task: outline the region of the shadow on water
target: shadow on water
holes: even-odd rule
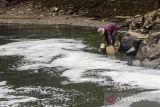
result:
[[[103,69],[100,70],[98,69],[86,71],[83,76],[93,78],[105,78],[105,82],[111,83],[107,85],[99,85],[99,83],[88,82],[76,83],[71,82],[67,77],[61,76],[63,72],[69,68],[64,68],[60,66],[54,67],[44,67],[37,69],[23,70],[19,70],[16,68],[26,63],[31,63],[24,60],[23,56],[0,56],[0,81],[7,81],[7,85],[11,85],[15,92],[9,93],[11,95],[21,95],[33,97],[38,98],[38,100],[33,102],[19,103],[19,106],[29,106],[27,107],[34,106],[41,107],[45,105],[58,105],[66,107],[99,107],[103,105],[104,99],[104,93],[112,93],[127,92],[130,94],[139,93],[145,90],[134,88],[125,88],[130,86],[126,84],[122,85],[123,89],[121,87],[117,87],[117,83],[115,83],[111,78],[106,76],[102,77],[97,74],[97,72],[103,72]],[[39,39],[60,38],[72,39],[81,40],[89,47],[86,51],[88,52],[97,53],[97,49],[102,41],[103,42],[102,38],[98,36],[96,28],[80,27],[75,26],[57,25],[52,26],[40,25],[0,25],[0,45],[3,45],[9,43],[18,41],[20,39],[26,40],[27,39]],[[123,55],[118,56],[122,59]],[[106,71],[110,72],[110,68]],[[137,105],[132,107],[138,107]],[[55,59],[59,57],[58,55]],[[4,100],[0,100],[0,102]]]

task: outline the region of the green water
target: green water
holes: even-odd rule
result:
[[[46,107],[50,106],[74,107],[100,107],[104,105],[104,93],[121,93],[126,92],[130,95],[144,91],[144,89],[138,88],[129,88],[129,85],[123,83],[122,87],[113,81],[112,78],[105,76],[106,82],[112,82],[112,84],[104,85],[99,85],[99,83],[90,82],[74,83],[69,80],[69,78],[60,75],[68,68],[58,67],[47,67],[41,68],[36,71],[31,69],[29,70],[21,71],[13,68],[13,65],[16,69],[20,64],[27,63],[23,60],[23,56],[13,56],[0,56],[0,81],[7,81],[7,85],[13,87],[10,89],[17,90],[14,92],[8,93],[9,95],[20,96],[25,96],[34,97],[39,100],[19,103],[15,106],[24,107]],[[4,45],[10,43],[16,42],[20,39],[39,39],[43,40],[53,38],[58,38],[69,39],[67,38],[78,40],[82,40],[84,44],[91,48],[87,49],[87,48],[82,51],[99,54],[97,52],[100,42],[103,42],[102,38],[98,35],[95,28],[81,27],[72,26],[58,25],[51,26],[39,25],[0,25],[0,45]],[[102,70],[93,70],[85,72],[84,77],[94,77],[101,78],[95,72],[103,72],[103,68]],[[8,99],[2,98],[0,101],[10,100]],[[133,107],[140,107],[137,105],[133,105]],[[27,87],[31,88],[27,92]],[[123,57],[119,57],[117,58],[121,59]],[[107,72],[110,72],[109,68]],[[127,86],[128,88],[122,88]],[[58,58],[62,56],[57,56]],[[42,93],[45,91],[46,93]]]

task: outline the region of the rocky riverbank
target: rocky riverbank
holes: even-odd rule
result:
[[[136,0],[131,0],[133,1],[127,0],[0,0],[0,14],[15,14],[17,11],[17,14],[29,15],[30,14],[39,14],[51,16],[68,14],[82,16],[94,17],[99,18],[104,17],[102,18],[108,17],[115,16],[119,15],[118,16],[126,15],[124,16],[132,16],[137,14],[143,14],[149,11],[152,11],[158,7],[158,2],[155,0],[142,0],[144,1]]]
[[[138,60],[139,59],[141,61],[141,65],[144,66],[146,66],[152,68],[159,68],[160,70],[160,32],[155,33],[157,34],[152,34],[147,38],[140,44],[140,47],[138,51],[136,56]]]
[[[140,66],[145,66],[151,68],[160,69],[160,10],[156,10],[156,11],[151,12],[144,15],[145,16],[140,15],[137,15],[131,19],[126,20],[129,24],[129,31],[125,32],[124,31],[122,35],[121,33],[121,47],[119,48],[123,49],[127,51],[127,54],[133,53],[137,54],[136,55],[137,60],[133,61],[133,65]]]

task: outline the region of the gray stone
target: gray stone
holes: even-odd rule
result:
[[[132,63],[132,65],[136,66],[140,66],[141,65],[141,61],[137,60],[134,60]]]
[[[159,68],[160,62],[160,33],[155,33],[157,34],[152,34],[147,38],[146,39],[143,43],[142,41],[142,44],[141,44],[136,56],[137,58],[138,59],[142,61],[142,65],[145,66],[152,68]]]
[[[131,23],[129,27],[129,30],[133,30],[140,29],[144,23],[144,16],[140,15],[136,15],[136,16],[132,18]]]
[[[151,61],[148,59],[144,59],[142,62],[142,66],[144,66],[150,68],[159,69],[160,65],[160,59],[157,59],[153,61]]]
[[[144,59],[142,62],[142,66],[144,66],[148,68],[154,68],[156,66],[152,64],[151,63],[148,59]]]
[[[156,68],[156,69],[160,69],[160,63]]]

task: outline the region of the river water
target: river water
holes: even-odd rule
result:
[[[51,26],[39,25],[1,25],[0,28],[0,107],[71,107],[140,107],[160,107],[160,71],[146,68],[136,67],[128,65],[128,61],[130,58],[124,55],[119,54],[116,59],[111,59],[102,54],[98,54],[97,51],[98,46],[102,41],[101,37],[97,36],[96,29],[92,28],[60,25]],[[119,98],[119,100],[112,99],[113,103],[109,102],[108,96],[114,95],[114,98]],[[123,98],[131,98],[128,100]],[[138,98],[142,100],[134,100]]]

